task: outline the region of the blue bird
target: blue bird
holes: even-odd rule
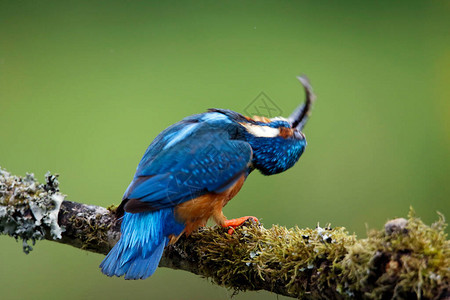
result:
[[[288,119],[279,117],[270,119],[256,116],[251,118],[226,109],[210,109],[205,113],[189,116],[161,132],[148,147],[137,168],[134,178],[126,190],[118,210],[118,216],[122,218],[120,239],[100,265],[102,272],[109,276],[120,276],[125,275],[125,279],[143,279],[152,275],[157,268],[165,247],[176,242],[182,234],[188,235],[201,226],[205,226],[211,216],[217,224],[229,229],[229,234],[246,220],[253,217],[244,217],[227,221],[221,209],[238,193],[247,177],[255,168],[265,175],[273,175],[289,169],[298,161],[306,146],[305,135],[301,132],[309,116],[315,96],[306,77],[298,77],[306,92],[306,102],[298,107]]]

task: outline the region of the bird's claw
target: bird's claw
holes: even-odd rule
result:
[[[248,220],[251,220],[256,223],[259,224],[259,222],[258,218],[251,216],[247,216],[243,217],[229,220],[226,220],[223,226],[224,227],[228,227],[228,234],[233,234],[233,233],[237,227],[241,226],[243,224]]]

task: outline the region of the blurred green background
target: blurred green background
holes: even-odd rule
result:
[[[406,215],[411,204],[422,219],[429,223],[435,220],[437,210],[450,217],[450,124],[450,40],[448,36],[450,8],[449,1],[359,2],[307,1],[287,2],[207,1],[203,2],[95,1],[0,1],[0,165],[18,176],[32,171],[41,181],[46,170],[59,173],[62,191],[70,200],[105,206],[119,202],[146,147],[160,131],[188,115],[202,112],[211,107],[226,108],[241,112],[262,91],[287,115],[303,100],[303,91],[295,76],[304,73],[309,76],[318,97],[312,117],[305,131],[308,142],[307,150],[295,167],[279,176],[265,177],[256,172],[250,176],[241,192],[223,211],[229,218],[255,214],[268,227],[275,223],[287,226],[313,227],[319,222],[345,227],[361,237],[365,237],[366,227],[381,228],[387,219]],[[146,298],[165,299],[228,299],[233,293],[190,273],[161,268],[152,278],[142,281],[131,281],[103,276],[98,268],[103,256],[46,241],[39,242],[30,255],[22,254],[21,243],[0,235],[0,294],[2,299],[98,299]],[[234,299],[283,299],[267,292],[248,292],[237,295]]]

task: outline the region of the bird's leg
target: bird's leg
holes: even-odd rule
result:
[[[257,223],[259,223],[259,220],[255,217],[251,216],[247,216],[239,218],[228,220],[226,218],[223,214],[222,210],[221,209],[219,210],[215,210],[213,216],[213,218],[218,225],[223,227],[225,228],[229,228],[228,233],[231,234],[234,232],[235,228],[240,226],[248,220],[251,219]]]
[[[254,222],[259,223],[259,221],[256,217],[252,216],[244,216],[244,217],[228,220],[225,221],[223,227],[229,227],[228,233],[231,234],[234,232],[235,228],[240,226],[247,221],[247,220],[252,219]]]

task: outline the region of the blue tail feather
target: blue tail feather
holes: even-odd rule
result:
[[[125,275],[125,279],[143,279],[152,275],[157,268],[170,234],[179,235],[184,228],[183,224],[179,223],[175,220],[172,207],[152,212],[134,213],[125,213],[122,221],[121,230],[122,234],[120,239],[99,266],[103,273],[109,276],[120,276]]]

